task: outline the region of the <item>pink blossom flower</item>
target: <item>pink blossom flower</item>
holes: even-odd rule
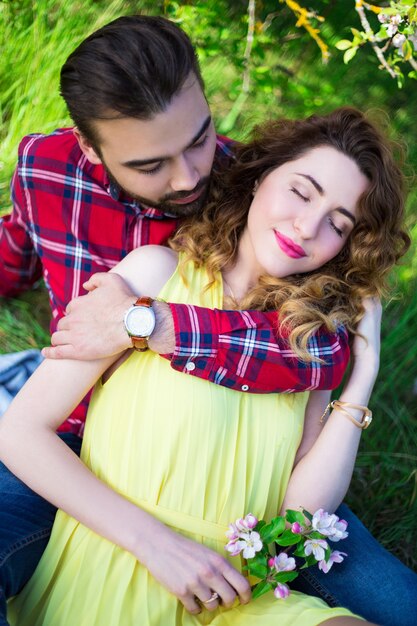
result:
[[[389,21],[389,17],[388,15],[383,13],[379,13],[378,15],[378,19],[380,23],[385,23]]]
[[[310,540],[306,540],[304,544],[304,549],[307,556],[313,554],[317,561],[322,561],[325,557],[325,550],[328,549],[328,545],[325,540],[315,539]]]
[[[239,532],[248,532],[246,531],[251,530],[257,525],[258,521],[258,520],[253,514],[249,513],[243,518],[237,519],[235,525]]]
[[[390,21],[391,23],[396,25],[398,26],[403,20],[400,14],[395,15],[391,16]]]
[[[296,563],[294,557],[289,557],[285,552],[281,552],[279,555],[275,556],[273,560],[273,565],[270,567],[274,567],[277,572],[282,572],[291,571],[296,568]]]
[[[333,524],[332,532],[328,535],[330,540],[336,542],[340,540],[345,539],[349,534],[346,530],[348,523],[344,520],[338,520]]]
[[[302,534],[304,530],[304,527],[297,522],[294,522],[291,527],[291,531],[295,534]]]
[[[230,556],[237,556],[242,550],[241,545],[240,547],[240,542],[236,540],[231,540],[226,544],[225,549],[227,551],[232,555]]]
[[[231,541],[237,540],[239,537],[239,531],[236,526],[235,524],[231,523],[229,525],[229,530],[225,533],[227,538]]]
[[[329,572],[334,562],[335,563],[341,563],[347,555],[346,553],[341,552],[337,551],[333,551],[327,561],[323,560],[320,561],[318,565],[319,569],[325,573]]]
[[[283,599],[287,598],[290,594],[290,590],[288,586],[286,584],[282,583],[278,583],[275,589],[274,590],[274,594],[277,599]]]

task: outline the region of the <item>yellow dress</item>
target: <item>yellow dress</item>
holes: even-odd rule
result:
[[[168,525],[225,556],[226,531],[229,523],[249,512],[267,520],[276,515],[282,502],[302,432],[307,393],[259,395],[234,391],[173,370],[168,361],[150,352],[133,353],[116,371],[104,385],[97,383],[89,409],[81,458],[101,479]],[[246,605],[193,615],[187,613],[180,602],[155,580],[132,555],[99,536],[59,510],[50,541],[34,575],[20,595],[9,603],[11,625],[20,626],[197,626],[201,624],[216,626],[313,626],[333,617],[352,614],[343,609],[330,609],[320,600],[295,592],[285,600],[276,600],[271,591]],[[186,271],[188,285],[184,283],[177,269],[160,293],[163,299],[215,308],[222,308],[222,278],[208,291],[203,292],[207,282],[206,271],[187,264]],[[240,557],[229,557],[234,566],[241,569]]]

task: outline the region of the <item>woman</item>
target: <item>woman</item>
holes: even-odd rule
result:
[[[409,239],[402,229],[403,201],[400,173],[384,140],[360,112],[344,108],[327,116],[272,123],[261,128],[251,143],[240,148],[229,178],[214,183],[213,196],[203,219],[189,223],[175,237],[172,250],[150,246],[133,251],[115,269],[137,293],[208,307],[237,306],[280,310],[280,325],[299,360],[314,359],[313,332],[324,323],[330,328],[342,322],[354,333],[354,367],[341,395],[346,411],[334,410],[323,429],[319,420],[327,400],[322,393],[260,396],[240,393],[174,372],[167,363],[150,352],[122,355],[114,365],[110,359],[93,362],[45,361],[16,399],[0,425],[0,454],[4,463],[35,490],[60,507],[49,546],[32,580],[12,605],[12,625],[110,625],[189,626],[197,624],[276,625],[355,624],[359,621],[345,609],[330,609],[319,600],[295,592],[284,602],[277,602],[271,593],[253,601],[238,557],[225,558],[225,531],[230,521],[250,512],[267,520],[286,508],[335,509],[349,486],[364,413],[351,405],[367,405],[379,365],[380,296],[387,272],[408,247]],[[55,429],[99,377],[90,407],[81,461],[55,436]]]

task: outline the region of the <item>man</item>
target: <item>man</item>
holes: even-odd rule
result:
[[[347,335],[342,327],[334,333],[318,332],[308,348],[324,362],[301,365],[293,356],[284,339],[276,338],[277,313],[211,311],[192,306],[140,301],[132,308],[136,298],[117,276],[102,273],[115,265],[131,248],[150,243],[165,243],[181,218],[199,210],[205,201],[212,167],[226,167],[234,149],[230,141],[215,135],[194,51],[185,33],[163,18],[136,17],[121,18],[88,37],[67,60],[61,73],[61,89],[76,129],[62,129],[49,136],[35,135],[23,139],[19,152],[19,164],[12,183],[13,213],[1,222],[0,249],[4,264],[0,270],[1,294],[10,296],[29,286],[43,274],[49,291],[53,313],[52,342],[58,347],[44,350],[48,357],[89,358],[116,353],[132,345],[148,347],[168,357],[173,368],[245,392],[270,392],[311,389],[332,389],[339,383],[348,359]],[[327,589],[316,572],[309,582],[329,601],[348,606],[374,621],[391,625],[412,623],[411,604],[417,602],[417,577],[380,547],[346,508],[342,516],[349,516],[351,535],[368,551],[375,549],[375,559],[366,566],[366,584],[355,576],[364,555],[351,551],[347,566],[326,578]],[[1,547],[0,575],[3,610],[0,624],[6,624],[4,599],[16,593],[31,574],[47,540],[54,513],[53,507],[38,498],[2,467],[0,477],[1,501],[0,505]],[[84,404],[63,425],[63,438],[78,453],[85,414]],[[403,613],[395,618],[394,602],[387,602],[380,575],[382,569],[389,570],[388,590],[396,579],[401,590]],[[84,286],[92,293],[80,298]]]

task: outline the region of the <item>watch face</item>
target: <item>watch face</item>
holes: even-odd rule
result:
[[[151,308],[142,306],[136,306],[128,311],[125,321],[125,325],[129,335],[139,337],[148,337],[154,329],[155,323],[155,318],[153,310]]]

